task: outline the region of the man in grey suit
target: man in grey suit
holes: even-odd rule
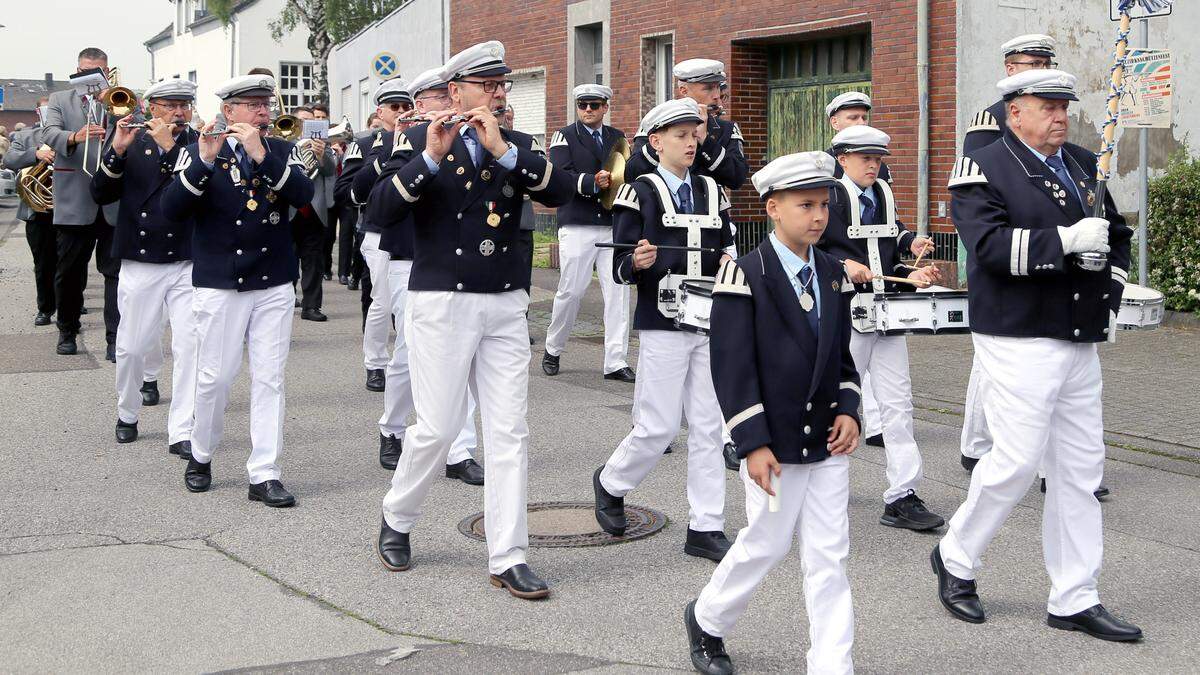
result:
[[[37,298],[37,311],[34,321],[35,326],[49,325],[56,310],[56,303],[54,291],[54,279],[57,260],[56,244],[52,210],[42,213],[36,212],[22,200],[18,208],[17,218],[25,222],[26,238],[32,254]],[[55,152],[47,146],[42,148],[40,119],[45,115],[47,99],[41,99],[38,104],[39,124],[14,132],[9,150],[3,156],[3,166],[14,171],[33,166],[40,161],[53,162]]]
[[[314,195],[312,203],[291,212],[291,225],[296,254],[299,259],[301,272],[300,284],[302,293],[300,304],[302,308],[301,319],[313,321],[327,321],[327,316],[321,312],[323,297],[322,279],[324,272],[324,241],[333,184],[336,180],[336,162],[326,140],[319,138],[308,139],[312,151],[318,159],[316,175],[311,177],[314,185]],[[315,119],[311,107],[302,106],[291,111],[295,116],[303,120]]]
[[[120,260],[112,255],[113,226],[116,221],[119,203],[99,207],[89,192],[91,175],[96,172],[115,120],[106,114],[101,99],[103,91],[90,95],[82,95],[71,89],[53,93],[49,100],[42,140],[54,150],[54,219],[58,264],[54,281],[60,335],[56,353],[63,355],[76,354],[76,335],[80,329],[80,311],[83,305],[83,283],[92,250],[96,250],[96,268],[104,276],[105,292],[104,315],[107,347],[106,358],[115,361],[115,339],[119,318],[116,295]],[[99,69],[108,74],[107,56],[101,49],[89,47],[79,53],[77,72]],[[83,166],[86,153],[89,166]]]

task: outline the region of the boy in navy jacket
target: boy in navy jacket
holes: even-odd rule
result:
[[[743,460],[740,471],[745,486],[748,521],[697,600],[686,605],[685,618],[693,665],[702,673],[733,673],[733,666],[722,645],[764,577],[790,550],[795,533],[800,535],[811,644],[807,657],[808,672],[852,672],[853,611],[845,564],[848,553],[848,455],[859,443],[859,379],[850,352],[849,299],[853,290],[839,262],[815,247],[827,224],[834,160],[824,152],[804,152],[776,158],[751,178],[775,227],[773,233],[757,249],[722,267],[713,290],[711,360],[713,381],[724,417]]]

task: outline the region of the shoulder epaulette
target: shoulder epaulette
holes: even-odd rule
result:
[[[375,136],[371,145],[372,148],[377,148],[383,146],[383,133],[379,133],[375,135]]]
[[[287,162],[289,164],[298,165],[302,166],[305,164],[303,155],[300,146],[293,144]]]
[[[982,131],[999,132],[1000,128],[997,120],[994,115],[985,109],[976,114],[965,132],[969,134],[976,131]]]
[[[977,184],[985,184],[989,181],[977,163],[968,157],[961,157],[957,161],[948,183],[948,188],[952,188]]]
[[[347,146],[346,151],[343,157],[343,161],[347,161],[353,159],[362,159],[362,153],[360,145],[356,142],[350,142]]]
[[[187,169],[191,165],[192,160],[187,148],[181,148],[172,172],[176,173],[181,172]]]
[[[402,132],[395,133],[392,151],[393,154],[400,151],[412,151],[413,149],[410,141],[406,135]]]
[[[530,150],[535,153],[540,154],[544,154],[545,150],[542,142],[536,137],[531,137],[531,143]]]
[[[552,137],[551,142],[549,146],[551,148],[559,146],[567,146],[568,144],[564,134],[560,131],[556,131]]]
[[[614,206],[620,206],[631,209],[636,211],[640,211],[640,202],[636,193],[631,184],[626,183],[619,188],[616,196],[613,202]]]
[[[737,123],[733,123],[733,127],[731,137],[731,139],[741,141],[745,141],[740,131],[740,129]]]
[[[718,188],[719,192],[718,207],[718,211],[725,211],[731,209],[731,204],[724,188]]]
[[[746,281],[744,273],[732,259],[723,264],[716,276],[712,294],[725,294],[751,296],[751,289]]]

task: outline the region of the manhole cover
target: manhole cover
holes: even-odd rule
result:
[[[646,537],[659,531],[668,523],[666,515],[652,509],[627,504],[625,508],[628,525],[625,535],[616,537],[602,531],[595,520],[592,503],[576,502],[548,502],[529,504],[527,508],[528,516],[529,543],[530,547],[576,547],[615,544]],[[485,542],[484,515],[481,511],[464,519],[458,525],[459,531],[467,537]]]

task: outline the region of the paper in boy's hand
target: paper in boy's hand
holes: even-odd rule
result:
[[[300,138],[313,138],[328,139],[329,123],[328,119],[314,119],[310,120],[303,120],[302,134]]]
[[[768,511],[772,513],[780,511],[780,475],[773,471],[769,471],[771,491],[775,495],[768,495]]]

